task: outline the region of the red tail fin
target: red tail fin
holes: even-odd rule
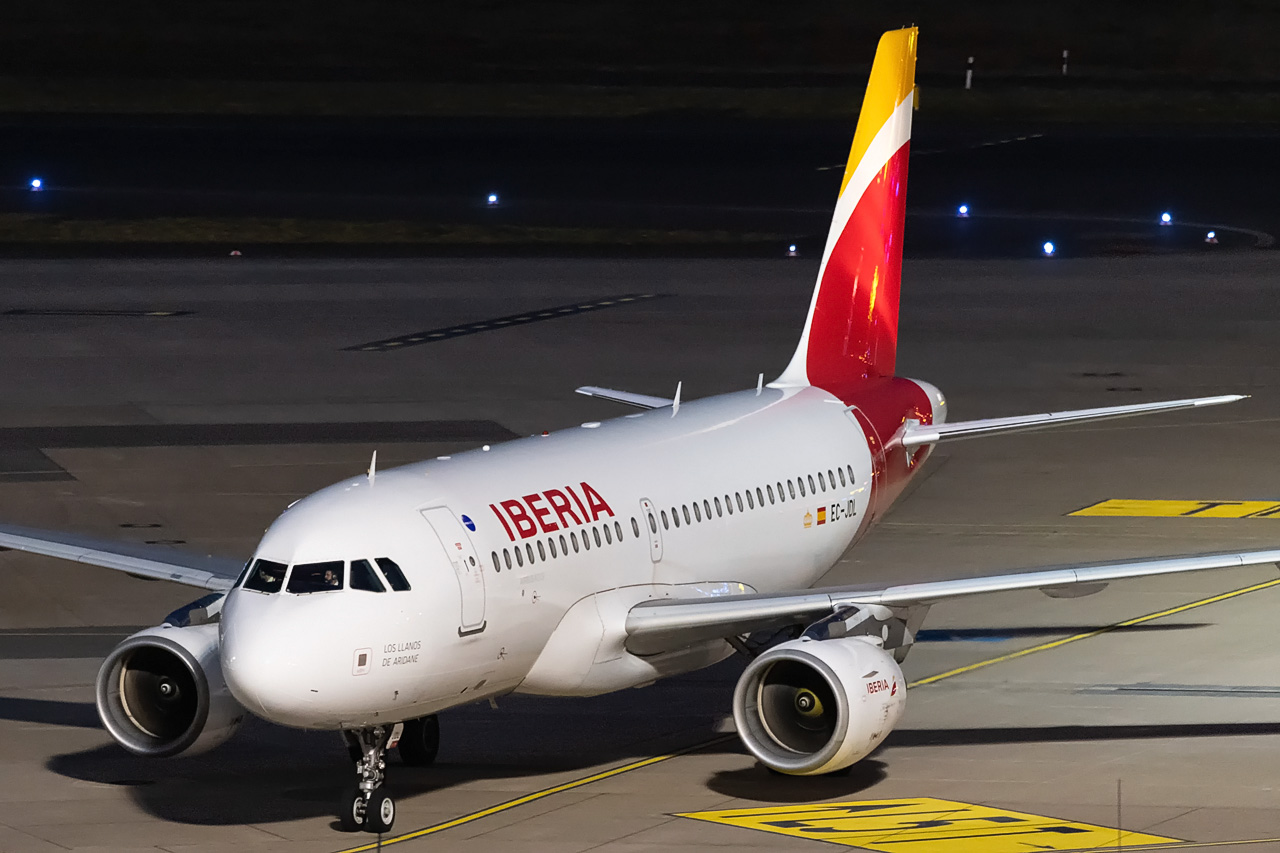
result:
[[[907,169],[914,92],[917,28],[887,32],[880,40],[851,149],[804,331],[790,363],[774,385],[816,385],[832,391],[867,378],[892,376],[895,369]]]

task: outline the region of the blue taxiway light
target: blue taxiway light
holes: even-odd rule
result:
[[[1170,212],[1162,212],[1160,216],[1160,223],[1163,225],[1167,225],[1171,224],[1172,218]]]
[[[487,196],[487,204],[491,206],[498,204],[499,198],[497,194],[492,193]]]
[[[969,214],[969,208],[967,204],[961,204],[957,210],[958,216],[963,217],[967,217]]]
[[[43,183],[42,179],[37,177],[30,180],[29,185],[31,191],[41,191],[43,188]]]
[[[1055,254],[1056,250],[1055,244],[1047,240],[1042,247],[1043,254],[1046,256],[1052,256]]]

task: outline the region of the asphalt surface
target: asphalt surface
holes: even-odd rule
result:
[[[785,363],[799,331],[817,263],[804,257],[788,260],[100,260],[0,261],[0,515],[8,521],[241,557],[289,501],[365,468],[373,449],[385,467],[487,442],[626,413],[571,391],[586,383],[663,395],[683,380],[686,399],[749,386]],[[423,771],[391,766],[400,834],[463,818],[459,825],[398,843],[402,850],[565,850],[824,849],[821,841],[677,816],[699,810],[930,797],[1115,828],[1119,779],[1124,829],[1205,843],[1279,837],[1276,766],[1280,761],[1280,668],[1273,627],[1280,587],[1174,610],[1278,578],[1266,567],[1122,583],[1088,599],[1052,600],[1031,591],[936,606],[904,668],[912,681],[946,676],[909,692],[907,717],[886,746],[847,776],[799,781],[766,774],[731,740],[713,741],[740,663],[590,701],[511,698],[445,713],[440,763]],[[1276,499],[1280,388],[1273,350],[1280,327],[1274,252],[1237,250],[1212,253],[1014,260],[910,260],[905,268],[899,369],[943,387],[956,419],[1230,392],[1253,394],[1246,402],[1206,411],[958,444],[931,458],[923,479],[872,535],[833,569],[824,583],[946,577],[1095,560],[1273,546],[1280,532],[1272,519],[1075,518],[1067,513],[1108,498]],[[250,723],[229,743],[202,758],[150,761],[127,756],[98,725],[91,701],[98,662],[116,641],[195,597],[194,590],[7,551],[0,572],[0,847],[3,851],[337,851],[373,840],[336,831],[333,802],[351,772],[337,737]],[[661,297],[408,347],[365,351],[359,345],[609,296],[649,293]],[[590,783],[581,780],[700,744],[702,748]],[[1064,850],[1077,835],[1043,831],[1032,841]],[[970,670],[961,669],[1074,636],[1074,641]],[[532,794],[532,799],[481,818],[478,811]],[[946,848],[996,850],[982,837]],[[1175,612],[1111,631],[1118,622],[1165,611]],[[1231,850],[1275,850],[1260,841]]]

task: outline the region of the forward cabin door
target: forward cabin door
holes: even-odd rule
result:
[[[459,636],[482,632],[486,626],[485,619],[486,597],[483,567],[465,529],[451,510],[445,507],[421,510],[422,514],[435,532],[452,565],[460,589],[461,605]]]
[[[657,563],[663,558],[663,545],[657,510],[649,499],[641,499],[640,503],[642,508],[642,524],[648,533],[650,544],[650,554],[652,562]]]

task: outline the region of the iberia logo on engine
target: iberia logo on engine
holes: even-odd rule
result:
[[[546,533],[594,522],[603,516],[614,517],[614,512],[600,494],[584,481],[579,484],[580,497],[574,487],[566,486],[525,495],[518,499],[510,499],[488,505],[502,525],[510,540],[523,539]]]
[[[874,694],[886,691],[889,691],[891,696],[896,695],[897,690],[896,677],[891,684],[889,680],[881,679],[872,680],[867,682],[867,690],[868,694]]]

